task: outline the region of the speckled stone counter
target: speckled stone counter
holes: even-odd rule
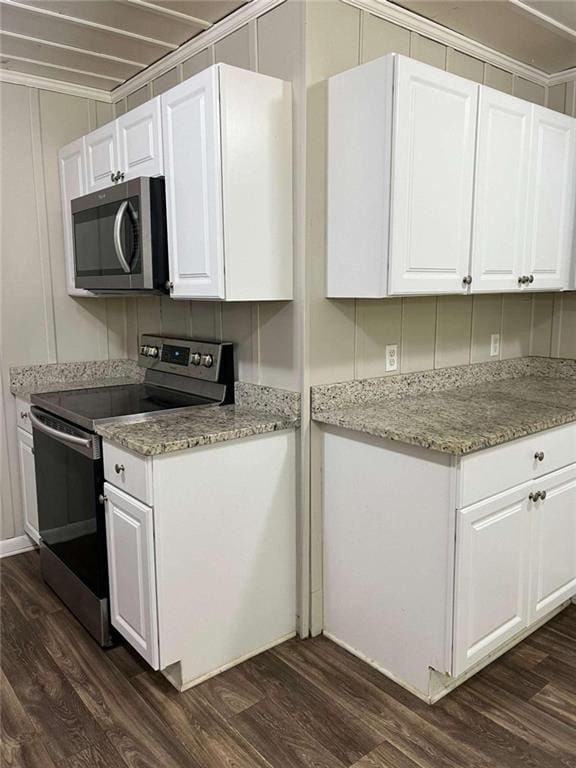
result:
[[[298,417],[285,413],[276,413],[243,405],[228,405],[226,406],[204,406],[182,409],[178,414],[154,416],[138,422],[122,423],[111,423],[96,427],[96,431],[104,438],[143,456],[159,455],[191,448],[299,427]]]
[[[542,358],[525,358],[517,360],[458,367],[442,370],[316,387],[312,391],[312,413],[314,421],[456,455],[463,455],[571,422],[576,421],[576,361],[559,361]]]
[[[77,363],[47,364],[31,366],[10,367],[10,391],[18,397],[29,401],[30,394],[130,384],[143,382],[144,370],[139,367],[136,361],[121,359],[116,360],[94,361]]]

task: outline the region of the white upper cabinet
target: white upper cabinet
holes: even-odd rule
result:
[[[377,298],[395,295],[551,290],[569,289],[575,213],[576,159],[576,120],[396,54],[391,54],[328,79],[327,296]]]
[[[225,299],[222,212],[222,168],[220,148],[220,119],[218,69],[212,66],[172,89],[162,96],[164,154],[166,167],[166,186],[171,294],[174,298],[199,297]]]
[[[119,170],[125,180],[142,176],[157,176],[163,173],[161,115],[161,101],[159,96],[117,118]]]
[[[472,291],[480,292],[517,290],[523,283],[518,281],[527,273],[525,266],[528,189],[530,167],[531,127],[532,105],[522,100],[482,86],[480,90],[475,186],[474,229],[472,251]]]
[[[75,288],[74,273],[74,251],[71,209],[71,200],[86,194],[85,139],[81,137],[61,149],[58,156],[63,222],[63,238],[67,285],[68,294],[75,296],[93,296],[88,290]]]
[[[86,162],[86,194],[91,193],[114,184],[113,176],[119,171],[119,160],[116,121],[112,121],[86,135],[85,140]]]
[[[293,296],[292,261],[292,162],[291,95],[290,84],[280,80],[218,63],[161,95],[171,294],[176,299],[287,300]]]
[[[389,278],[388,294],[441,293],[454,293],[461,290],[469,273],[475,142],[478,88],[476,84],[413,60],[399,56],[396,63],[394,83],[395,102],[394,106]]]
[[[529,206],[528,210],[527,255],[528,259],[527,272],[534,277],[532,289],[545,290],[567,288],[570,272],[574,225],[576,174],[576,120],[548,109],[534,106],[533,131],[533,147],[531,157]]]

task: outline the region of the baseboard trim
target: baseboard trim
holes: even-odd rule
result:
[[[0,559],[23,553],[37,548],[36,545],[28,535],[24,534],[10,539],[0,540]]]

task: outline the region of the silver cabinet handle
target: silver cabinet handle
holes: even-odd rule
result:
[[[118,474],[125,472],[125,466],[122,464],[115,463],[115,472]]]
[[[471,285],[473,279],[471,275],[468,275],[464,277],[462,281],[464,285]]]
[[[21,419],[25,419],[28,418],[28,412],[24,411],[21,411],[20,414]]]
[[[543,461],[545,456],[544,452],[540,451],[541,452],[536,452],[534,455],[534,459],[540,462],[542,462]]]
[[[117,179],[116,180],[116,175],[115,173],[111,173],[111,177],[110,177],[112,182],[115,183]]]
[[[547,491],[545,490],[540,492],[540,498],[541,500],[545,500],[547,496]]]
[[[130,267],[126,260],[121,241],[121,231],[122,221],[128,207],[128,201],[124,200],[119,207],[115,219],[113,237],[114,246],[116,254],[125,273],[130,274]]]
[[[529,495],[529,499],[534,502],[537,502],[541,497],[541,492],[539,491],[534,492],[536,493],[530,493]]]
[[[104,494],[100,494],[98,497],[98,499],[99,503],[103,505],[106,503],[107,499],[107,498]]]
[[[531,284],[534,282],[534,278],[535,279],[533,274],[532,274],[527,278],[527,282]]]

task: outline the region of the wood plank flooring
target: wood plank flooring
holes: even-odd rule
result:
[[[431,708],[325,638],[287,642],[181,695],[158,673],[153,672],[126,645],[104,652],[95,644],[38,576],[38,555],[32,552],[1,560],[1,670],[2,718],[1,765],[25,768],[576,768],[576,606],[571,606],[527,640]]]

